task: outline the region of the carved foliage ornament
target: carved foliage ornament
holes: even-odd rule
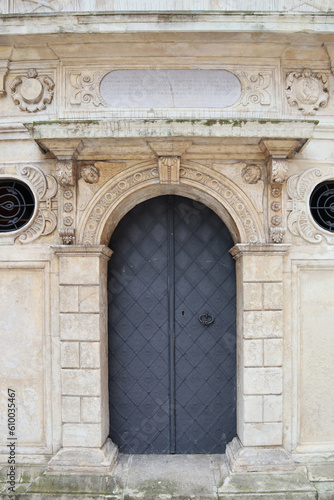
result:
[[[69,186],[73,186],[75,181],[75,174],[72,160],[61,160],[63,161],[58,161],[56,167],[56,174],[58,182],[62,187]]]
[[[293,107],[297,107],[304,115],[314,115],[317,110],[321,107],[327,107],[329,96],[329,84],[327,76],[323,73],[317,72],[313,72],[309,69],[306,69],[301,72],[292,72],[287,75],[286,82],[286,87],[285,91],[289,105]]]
[[[31,113],[40,111],[46,108],[46,105],[51,103],[53,98],[55,84],[49,76],[43,76],[39,77],[37,71],[34,69],[29,69],[26,76],[19,76],[14,79],[10,86],[11,94],[15,104],[18,105],[21,110]]]
[[[273,184],[281,184],[287,180],[288,168],[288,160],[286,159],[279,159],[271,158],[270,161],[270,182]]]
[[[57,191],[57,183],[55,178],[51,175],[45,174],[36,166],[22,166],[17,168],[18,173],[25,179],[32,188],[38,200],[38,210],[30,226],[16,238],[16,241],[23,243],[29,243],[31,242],[40,236],[44,236],[52,233],[55,229],[57,225],[57,201],[56,197]]]
[[[293,235],[302,237],[306,241],[310,243],[319,243],[325,239],[330,244],[334,244],[334,238],[332,235],[321,228],[314,222],[309,209],[309,198],[312,191],[320,180],[329,178],[329,174],[325,175],[320,169],[312,168],[299,175],[297,174],[290,177],[287,183],[287,190],[290,198],[288,201],[289,205],[287,210],[291,211],[288,217],[288,229]],[[333,171],[330,178],[334,177]]]

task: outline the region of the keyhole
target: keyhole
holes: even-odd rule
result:
[[[185,311],[182,311],[182,316],[186,315],[185,314]]]

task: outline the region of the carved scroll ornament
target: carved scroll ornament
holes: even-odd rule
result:
[[[42,173],[44,172],[36,166],[29,165],[17,167],[18,172],[31,187],[38,201],[38,209],[32,221],[32,224],[18,236],[17,235],[16,241],[23,244],[32,242],[39,237],[50,234],[56,229],[57,223],[57,198],[56,198],[58,186],[55,178],[51,175]]]
[[[312,191],[318,183],[329,178],[333,178],[334,172],[330,174],[322,172],[320,169],[314,168],[306,171],[301,174],[292,175],[288,180],[287,185],[287,189],[289,197],[288,204],[288,209],[291,213],[289,214],[287,223],[289,231],[294,235],[302,238],[309,243],[317,244],[325,240],[330,244],[334,245],[334,237],[315,223],[310,213],[309,206],[309,198]]]

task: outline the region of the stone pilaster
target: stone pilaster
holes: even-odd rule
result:
[[[59,257],[60,313],[61,376],[62,390],[62,425],[63,447],[51,461],[49,467],[53,470],[58,470],[65,466],[73,470],[82,470],[82,463],[86,462],[85,469],[90,470],[109,470],[115,461],[117,450],[108,438],[109,424],[108,399],[107,317],[107,263],[112,253],[109,248],[102,246],[81,247],[77,246],[62,246],[55,249]]]
[[[238,423],[237,431],[240,443],[230,448],[230,456],[233,469],[237,470],[240,465],[240,455],[242,454],[242,470],[247,469],[246,451],[249,454],[249,470],[262,469],[259,465],[260,447],[275,447],[274,466],[280,468],[277,447],[281,447],[283,442],[282,402],[283,386],[283,257],[289,246],[284,245],[265,245],[259,246],[237,245],[230,251],[237,262],[237,277],[239,286],[238,299]],[[287,456],[282,448],[282,466],[287,467]],[[267,452],[264,463],[268,469],[273,465],[270,460]]]

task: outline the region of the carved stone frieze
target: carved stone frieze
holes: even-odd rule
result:
[[[327,76],[323,73],[319,72],[314,72],[310,69],[305,69],[301,72],[292,72],[287,75],[286,80],[286,86],[285,90],[288,102],[290,106],[298,108],[305,115],[314,115],[317,110],[327,106],[329,98],[329,84]]]
[[[14,103],[23,111],[31,113],[46,109],[47,104],[51,103],[53,98],[55,85],[52,79],[48,76],[38,76],[36,69],[29,69],[26,76],[24,75],[16,77],[10,85],[11,93]]]
[[[76,205],[76,172],[77,166],[75,161],[71,159],[66,160],[57,161],[56,170],[57,179],[60,186],[60,195],[59,218],[62,222],[62,225],[59,229],[59,236],[62,243],[67,245],[75,243],[75,227]]]
[[[151,190],[154,185],[160,184],[159,168],[155,167],[151,164],[144,163],[140,168],[135,166],[118,175],[105,184],[95,195],[87,207],[78,227],[78,240],[79,244],[91,245],[100,242],[105,230],[105,225],[119,205],[127,196],[143,189]],[[240,231],[242,241],[252,243],[264,241],[262,230],[262,225],[258,219],[257,213],[251,202],[235,183],[218,173],[212,173],[210,169],[199,165],[182,163],[179,172],[180,176],[179,181],[181,187],[190,187],[192,191],[197,189],[201,192],[206,192],[230,213]],[[166,160],[165,164],[171,163]]]
[[[70,74],[70,82],[71,86],[70,101],[70,105],[92,104],[97,107],[101,105],[103,106],[107,106],[100,93],[99,89],[101,81],[107,72],[105,71],[87,71],[83,72],[79,71],[72,71]]]
[[[242,95],[241,102],[244,107],[250,104],[270,105],[272,101],[271,97],[271,93],[269,91],[270,87],[272,84],[272,73],[268,71],[268,72],[249,73],[244,71],[240,72],[236,71],[235,74],[238,76],[242,83]]]
[[[286,230],[282,223],[284,215],[283,198],[282,194],[283,192],[283,183],[287,180],[288,170],[288,160],[285,158],[276,157],[271,156],[267,162],[269,183],[270,183],[268,191],[268,203],[269,211],[268,209],[269,225],[269,239],[275,243],[282,243]]]
[[[65,73],[70,89],[70,96],[68,102],[71,108],[81,106],[91,106],[98,107],[102,106],[108,108],[122,107],[122,103],[125,100],[121,98],[118,105],[107,102],[103,92],[103,87],[100,93],[101,83],[105,76],[113,73],[112,68],[108,67],[100,67],[96,66],[95,68],[68,68]],[[273,104],[275,100],[274,85],[274,68],[265,68],[265,71],[260,68],[249,68],[247,67],[239,69],[238,67],[228,65],[224,69],[238,78],[241,84],[241,96],[233,104],[233,108],[239,108],[244,109],[245,106],[255,109],[264,106],[268,106]],[[142,106],[142,101],[134,100],[132,107]]]
[[[57,228],[57,199],[56,197],[58,188],[56,179],[52,175],[46,174],[39,168],[36,166],[29,165],[17,167],[17,172],[23,177],[24,181],[28,183],[35,195],[37,200],[37,209],[31,223],[27,229],[17,236],[16,241],[20,243],[30,243],[40,236],[44,236],[52,233]]]
[[[253,164],[249,165],[246,165],[242,170],[241,174],[243,178],[244,182],[248,183],[249,184],[256,184],[261,178],[262,173],[261,171],[261,167],[257,165]]]
[[[324,173],[319,168],[312,168],[300,174],[296,174],[289,177],[287,184],[287,190],[289,198],[287,207],[289,212],[287,223],[289,231],[294,235],[302,238],[309,243],[317,244],[325,240],[330,244],[334,244],[334,237],[315,223],[309,209],[309,198],[313,190],[318,183],[334,176],[334,171]]]
[[[160,184],[179,184],[180,170],[180,157],[176,156],[165,156],[159,158],[159,174]]]
[[[25,3],[30,4],[27,8],[27,13],[32,13],[40,11],[46,11],[51,10],[49,11],[59,12],[63,9],[63,5],[61,1],[62,0],[21,0]]]

